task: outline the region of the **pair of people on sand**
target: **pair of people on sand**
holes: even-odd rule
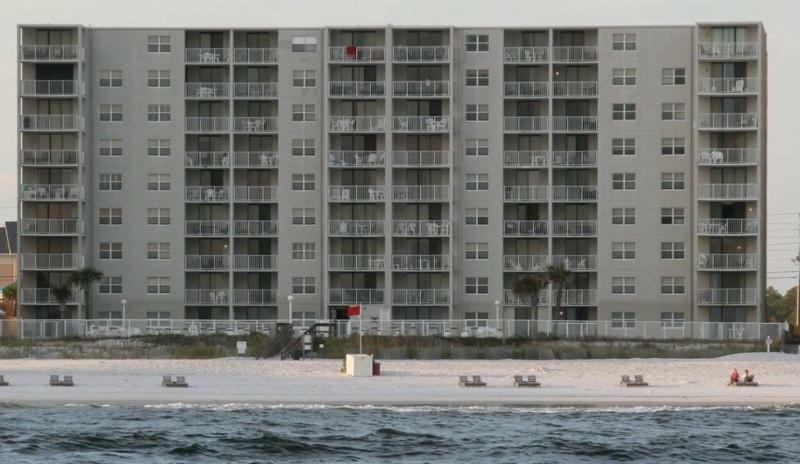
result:
[[[749,383],[754,382],[754,374],[750,374],[746,368],[744,376],[741,376],[735,367],[730,376],[728,385],[732,385],[741,382]]]

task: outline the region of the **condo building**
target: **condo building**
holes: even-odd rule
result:
[[[115,318],[124,317],[142,319],[288,319],[346,319],[348,306],[359,304],[391,320],[487,319],[612,321],[620,327],[640,321],[753,322],[764,321],[766,204],[766,35],[761,23],[701,24],[681,26],[520,28],[404,27],[334,27],[303,29],[90,28],[78,25],[18,26],[19,304],[23,318],[84,318],[87,303],[79,290],[60,302],[51,290],[67,283],[70,272],[91,266],[104,274],[89,290],[91,318]],[[537,309],[512,289],[520,277],[546,272],[550,265],[562,265],[572,273],[561,294],[561,309],[555,310],[555,287],[541,292]]]

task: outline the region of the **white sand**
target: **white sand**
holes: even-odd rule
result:
[[[55,403],[98,404],[130,403],[149,404],[172,403],[233,403],[395,405],[427,404],[432,405],[499,405],[504,404],[629,406],[644,405],[781,405],[800,402],[800,355],[749,353],[713,359],[677,360],[673,359],[541,361],[502,360],[382,361],[382,376],[369,378],[352,378],[339,373],[340,360],[290,361],[270,361],[233,358],[206,360],[0,360],[0,371],[12,385],[0,388],[0,402],[30,404]],[[733,367],[752,370],[761,386],[754,388],[737,388],[724,386]],[[513,374],[535,374],[543,386],[537,389],[518,389],[511,386]],[[159,386],[162,374],[184,374],[191,386],[186,389],[170,389]],[[484,388],[462,388],[457,386],[458,374],[479,374],[489,385]],[[651,386],[642,388],[619,387],[620,374],[643,374]],[[76,386],[71,388],[51,387],[47,383],[51,373],[73,375]]]

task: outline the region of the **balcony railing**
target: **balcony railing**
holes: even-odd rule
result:
[[[705,289],[698,289],[696,295],[696,304],[701,305],[754,305],[758,304],[758,292],[756,288],[707,288]]]
[[[53,294],[51,288],[21,288],[21,304],[32,305],[58,305],[59,303]],[[74,305],[81,301],[80,295],[81,291],[73,291],[71,296],[65,301],[65,304]]]
[[[230,128],[230,118],[226,116],[221,117],[185,117],[185,131],[188,132],[214,133],[225,132],[229,132]]]
[[[77,219],[21,219],[20,230],[20,235],[45,236],[63,236],[83,234],[84,228],[84,222]]]
[[[567,150],[565,151],[554,151],[553,156],[552,163],[554,167],[592,167],[597,165],[597,151],[581,151]]]
[[[27,114],[21,116],[20,125],[21,130],[26,131],[78,131],[81,127],[81,119],[79,115],[75,114]]]
[[[449,96],[450,92],[450,82],[445,80],[425,80],[421,81],[393,81],[393,96],[400,97],[438,97]]]
[[[21,269],[26,270],[75,270],[83,267],[84,263],[84,256],[77,254],[47,253],[21,253]]]
[[[234,197],[234,201],[241,202],[263,203],[264,202],[277,202],[277,187],[273,186],[233,186]]]
[[[190,270],[207,270],[211,271],[216,270],[227,270],[230,268],[229,263],[229,255],[225,254],[226,255],[185,255],[185,269]]]
[[[737,77],[731,78],[699,78],[699,93],[704,94],[756,94],[759,90],[759,79],[755,78]]]
[[[268,133],[277,132],[278,128],[278,117],[260,116],[247,116],[245,117],[234,117],[234,132],[241,133]]]
[[[449,46],[393,46],[393,58],[394,62],[408,63],[423,62],[445,63],[449,61]]]
[[[450,165],[450,151],[438,151],[424,150],[422,151],[392,151],[392,165],[395,167],[445,167]]]
[[[562,305],[567,306],[596,306],[596,289],[562,289],[561,301]],[[552,295],[553,304],[555,304],[555,291],[551,291]]]
[[[567,237],[588,237],[597,235],[597,220],[555,220],[551,222],[552,232],[551,232],[553,236]]]
[[[754,129],[759,127],[759,117],[758,113],[699,113],[698,127],[701,129]]]
[[[438,254],[436,255],[392,255],[392,270],[397,271],[446,271],[450,269],[450,254]]]
[[[592,97],[597,96],[597,92],[598,86],[597,81],[556,81],[552,83],[554,97],[577,97],[575,98]]]
[[[185,220],[185,236],[210,237],[225,237],[229,235],[230,231],[230,222],[227,220]]]
[[[233,305],[275,305],[277,302],[277,291],[273,289],[233,289]]]
[[[508,271],[525,272],[544,272],[547,270],[549,263],[549,259],[548,255],[504,255],[503,259],[504,265],[504,270]]]
[[[73,61],[78,59],[78,46],[73,44],[41,45],[21,45],[21,59],[24,61]]]
[[[257,255],[235,254],[233,256],[234,270],[239,271],[260,271],[273,270],[277,269],[277,255]]]
[[[598,57],[598,53],[597,46],[587,45],[589,46],[554,46],[552,52],[552,62],[566,62],[570,63],[579,62],[586,62],[597,61]]]
[[[380,202],[385,200],[384,185],[354,185],[352,186],[340,185],[329,186],[328,193],[328,200],[334,202]]]
[[[45,167],[76,166],[83,161],[78,150],[71,149],[61,150],[39,149],[23,149],[21,152],[21,164],[24,166],[40,166]]]
[[[185,154],[185,168],[198,168],[202,169],[211,168],[223,168],[227,169],[230,165],[230,159],[228,151],[187,151]]]
[[[716,59],[744,59],[757,58],[758,54],[758,42],[706,42],[698,44],[698,55],[701,58]]]
[[[506,150],[504,153],[504,167],[511,167],[530,168],[547,167],[548,165],[548,150]]]
[[[234,151],[234,161],[233,166],[237,168],[274,168],[278,166],[278,153],[275,151]]]
[[[392,234],[396,236],[419,237],[447,237],[450,233],[449,221],[445,220],[392,220]]]
[[[760,151],[756,148],[699,148],[697,160],[699,165],[753,165],[758,164],[758,153]]]
[[[355,220],[331,219],[329,222],[329,236],[354,236],[358,237],[383,236],[385,232],[385,220]]]
[[[330,150],[328,158],[328,166],[336,168],[358,168],[381,167],[385,166],[385,151],[361,150]]]
[[[548,47],[542,47],[525,46],[521,47],[504,47],[504,63],[543,63],[548,61],[549,49]]]
[[[187,82],[185,85],[185,97],[189,99],[211,99],[226,98],[230,96],[230,85],[226,82],[208,82],[204,83],[198,82]]]
[[[330,116],[329,123],[329,131],[346,133],[349,132],[381,132],[385,131],[385,116]]]
[[[533,202],[548,201],[548,192],[549,190],[547,186],[504,186],[504,201],[509,202]]]
[[[729,219],[715,218],[700,218],[697,222],[697,231],[698,235],[724,236],[729,235],[756,235],[758,232],[758,219],[752,218],[733,218]]]
[[[549,125],[549,116],[506,116],[504,119],[504,131],[509,132],[547,132]]]
[[[755,183],[720,183],[702,184],[698,184],[698,198],[708,200],[757,200],[759,195],[759,186]]]
[[[230,191],[229,187],[221,186],[187,186],[185,189],[185,201],[188,202],[212,203],[223,202],[228,202],[230,199]]]
[[[392,289],[392,304],[399,305],[446,305],[450,303],[450,289]]]
[[[229,61],[229,48],[185,48],[185,63],[201,63],[205,64],[226,63]]]
[[[276,82],[235,82],[233,87],[234,91],[233,94],[234,98],[247,99],[262,99],[277,98],[278,94],[278,87]]]
[[[509,97],[545,97],[549,94],[548,89],[549,85],[547,81],[518,81],[514,82],[504,82],[504,96]]]
[[[555,185],[552,187],[553,197],[553,201],[596,201],[598,193],[596,185]]]
[[[234,230],[234,236],[241,237],[267,237],[277,235],[278,231],[278,221],[270,220],[233,220]]]
[[[329,254],[328,259],[328,266],[330,271],[383,271],[385,268],[385,255],[381,254]]]
[[[546,237],[548,234],[548,221],[544,220],[504,220],[503,235],[507,237]]]
[[[385,46],[380,45],[376,46],[335,46],[329,47],[329,61],[333,63],[349,63],[353,62],[360,63],[366,63],[383,62],[385,59]]]
[[[75,80],[22,80],[21,94],[24,96],[58,96],[62,97],[78,95],[78,82]]]
[[[592,132],[597,131],[597,116],[554,116],[552,119],[552,130],[562,132]]]
[[[450,185],[395,185],[393,188],[393,200],[410,202],[425,201],[442,202],[449,201],[450,197]]]
[[[345,288],[330,288],[328,292],[329,300],[331,304],[380,304],[384,303],[384,289],[367,289]]]
[[[21,184],[21,199],[31,201],[77,201],[83,199],[83,190],[82,186],[75,184]]]
[[[516,305],[530,307],[531,303],[531,298],[528,296],[523,297],[517,294],[511,289],[503,289],[504,296],[503,301],[503,305]],[[542,290],[538,295],[537,307],[548,305],[549,297],[547,290]]]
[[[278,52],[277,48],[234,48],[234,63],[251,64],[268,64],[277,63],[278,59]]]
[[[449,131],[450,122],[448,116],[393,116],[393,131],[400,132],[408,132],[439,133]]]
[[[385,81],[331,81],[329,84],[329,95],[332,97],[342,97],[357,98],[355,97],[370,98],[383,97],[385,94]]]
[[[185,289],[185,304],[192,305],[228,305],[230,300],[228,289]]]
[[[597,255],[553,255],[552,259],[555,266],[562,266],[568,270],[573,271],[590,271],[597,270]]]
[[[757,255],[754,253],[699,253],[697,262],[698,270],[713,271],[753,271],[757,270]]]

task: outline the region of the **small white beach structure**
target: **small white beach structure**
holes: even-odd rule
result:
[[[372,355],[362,354],[346,354],[345,371],[346,374],[354,377],[369,377],[373,375],[373,359]]]

